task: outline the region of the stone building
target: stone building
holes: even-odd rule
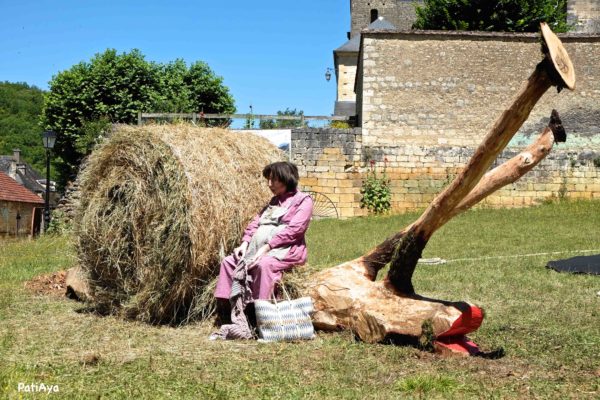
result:
[[[292,159],[299,164],[304,188],[329,195],[342,216],[364,215],[365,211],[359,208],[361,186],[368,160],[375,160],[377,170],[385,168],[392,186],[392,208],[397,211],[421,209],[461,170],[485,134],[541,59],[538,34],[520,34],[481,32],[411,31],[390,28],[392,17],[382,16],[386,26],[367,28],[352,36],[358,29],[353,21],[350,41],[334,52],[338,85],[354,78],[353,86],[358,128],[350,130],[297,130],[292,133]],[[553,107],[560,112],[568,136],[567,143],[557,145],[545,160],[521,180],[497,192],[485,201],[490,206],[522,206],[537,203],[549,198],[600,198],[600,35],[585,33],[559,34],[574,64],[577,78],[577,90],[558,93],[552,88],[543,97],[497,162],[502,162],[515,155],[536,136],[547,122]],[[336,108],[352,115],[348,103],[353,99],[347,90],[339,88]],[[351,51],[356,55],[356,68],[351,69]],[[370,11],[363,7],[363,20],[369,21]],[[352,0],[352,10],[359,10],[358,1]],[[368,5],[377,2],[361,2]]]
[[[34,193],[44,198],[46,189],[46,179],[41,174],[22,158],[20,149],[13,149],[13,155],[0,155],[0,172],[2,172],[9,176],[19,184]],[[57,204],[58,196],[54,180],[50,182],[50,205],[52,208]]]
[[[388,21],[399,30],[410,30],[416,18],[415,5],[422,5],[424,1],[418,0],[350,0],[351,26],[351,30],[347,35],[349,40],[358,35],[361,31],[380,17]]]
[[[574,26],[574,32],[589,33],[600,33],[600,0],[569,0],[567,8],[568,14],[567,22]]]
[[[5,236],[32,236],[38,233],[40,229],[44,202],[40,197],[16,182],[15,180],[0,171],[0,237]]]
[[[423,1],[405,0],[350,0],[351,26],[351,31],[347,33],[348,41],[334,51],[334,62],[337,86],[336,101],[334,109],[334,115],[353,117],[356,115],[356,95],[355,91],[356,71],[362,30],[410,30],[416,18],[415,5],[421,5]]]
[[[416,19],[415,6],[423,6],[424,2],[419,0],[350,0],[351,30],[347,33],[348,41],[333,51],[337,86],[337,94],[334,109],[334,115],[349,116],[357,116],[355,86],[356,74],[362,31],[381,31],[386,30],[409,31]],[[600,33],[600,0],[569,0],[567,8],[568,14],[568,21],[573,27],[573,33],[585,33],[589,34]]]
[[[335,108],[334,115],[353,117],[356,116],[356,96],[355,87],[357,68],[361,39],[361,35],[357,34],[344,44],[334,51],[334,60],[337,88]],[[368,30],[387,31],[395,31],[396,27],[388,21],[381,15],[367,27]]]

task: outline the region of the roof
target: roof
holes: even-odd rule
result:
[[[366,29],[367,30],[397,30],[397,28],[383,17],[379,17],[379,18],[370,24]]]
[[[336,52],[354,52],[358,53],[360,46],[360,34],[357,34],[341,46],[333,51]],[[368,30],[376,30],[380,31],[385,30],[397,30],[397,28],[383,17],[379,17],[378,19],[373,22],[365,29]]]
[[[31,191],[36,192],[44,192],[45,188],[37,181],[43,179],[44,179],[38,171],[37,171],[26,162],[20,161],[19,164],[25,167],[25,171],[17,170],[16,175],[16,182],[24,186]],[[8,175],[13,161],[13,156],[0,155],[0,171]]]
[[[44,200],[32,192],[21,185],[4,173],[0,171],[0,200],[15,202],[39,204],[44,204]]]
[[[355,35],[354,37],[338,48],[333,51],[335,52],[357,52],[358,54],[360,43],[360,35]]]
[[[356,111],[356,102],[354,101],[335,101],[334,115],[341,116],[354,116],[357,114]]]

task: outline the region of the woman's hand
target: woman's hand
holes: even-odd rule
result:
[[[236,258],[236,261],[241,259],[245,256],[248,246],[248,242],[245,242],[245,241],[241,243],[241,245],[235,248],[233,253],[235,258]]]
[[[272,249],[269,245],[270,244],[265,244],[258,249],[254,257],[247,267],[249,271],[250,270],[256,267],[261,257],[267,253]]]

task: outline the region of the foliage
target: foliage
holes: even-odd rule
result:
[[[384,168],[381,177],[378,178],[374,160],[371,160],[369,169],[367,170],[366,177],[363,182],[360,192],[363,196],[360,202],[360,207],[365,208],[376,214],[381,214],[387,212],[391,207],[391,194],[390,181],[386,174],[386,169]]]
[[[333,120],[334,121],[330,121],[329,126],[330,128],[339,129],[348,129],[353,128],[353,125],[347,121],[343,121]]]
[[[254,114],[247,114],[247,116],[245,120],[243,129],[249,130],[255,128],[255,119],[253,115]],[[271,129],[269,128],[263,128],[262,125],[262,120],[261,123],[261,129]]]
[[[45,170],[46,155],[42,143],[42,130],[39,125],[40,116],[43,105],[43,91],[35,86],[30,86],[24,83],[18,83],[0,82],[0,155],[12,155],[15,148],[19,148],[21,152],[21,158],[42,174]]]
[[[50,235],[56,235],[60,236],[70,234],[72,227],[70,222],[68,222],[67,217],[62,211],[55,210],[52,214],[52,217],[48,226],[46,233]]]
[[[110,120],[106,117],[100,117],[99,119],[90,121],[83,121],[80,131],[80,136],[75,139],[75,147],[78,152],[82,154],[88,154],[93,150],[94,146],[100,143],[103,139],[107,137],[111,130],[112,126]]]
[[[280,120],[270,119],[268,120],[261,120],[259,125],[260,129],[287,129],[294,128],[302,126],[302,120],[299,119],[295,120]],[[287,108],[283,111],[277,111],[277,116],[303,116],[305,111]]]
[[[221,77],[216,76],[205,62],[194,62],[190,67],[181,59],[164,64],[147,61],[139,50],[118,54],[113,48],[93,57],[90,62],[81,62],[53,77],[49,85],[50,89],[46,96],[42,119],[45,128],[54,130],[58,134],[55,152],[60,175],[59,184],[63,184],[75,174],[81,158],[89,152],[99,136],[105,132],[107,123],[135,123],[138,112],[184,112],[229,113],[235,112],[234,101]],[[204,121],[208,126],[217,122]]]
[[[419,29],[461,30],[486,31],[531,32],[538,32],[540,22],[547,22],[555,32],[566,32],[570,27],[567,23],[567,0],[502,0],[498,1],[476,0],[424,0],[424,6],[416,6],[417,19],[412,28]]]

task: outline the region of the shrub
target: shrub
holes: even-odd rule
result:
[[[362,197],[360,203],[360,208],[366,208],[371,212],[378,214],[384,213],[390,210],[391,206],[391,197],[390,180],[386,174],[386,169],[385,165],[380,177],[378,177],[374,160],[370,160],[370,165],[362,185],[361,191]]]

